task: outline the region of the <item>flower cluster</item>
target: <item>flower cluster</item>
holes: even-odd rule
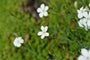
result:
[[[82,49],[81,50],[81,54],[83,54],[79,56],[78,59],[79,60],[90,60],[90,49],[89,51],[84,48]]]
[[[48,12],[46,11],[50,8],[47,6],[44,5],[46,4],[40,4],[42,5],[38,8],[37,9],[38,14],[39,12],[39,17],[42,18],[44,16],[48,16]],[[41,30],[43,31],[38,32],[38,34],[36,35],[41,36],[41,39],[44,39],[45,36],[49,36],[49,33],[47,33],[48,27],[48,26],[43,27],[45,26],[41,26]]]
[[[80,21],[78,21],[78,23],[80,27],[84,27],[86,31],[87,30],[90,29],[90,10],[87,8],[81,7],[80,10],[77,10],[78,14],[78,19],[79,17]],[[39,14],[40,18],[42,18],[44,16],[48,16],[48,12],[46,11],[50,8],[49,7],[44,5],[45,4],[41,4],[40,8],[37,9],[37,11]],[[81,54],[83,54],[79,56],[78,59],[79,60],[90,60],[90,49],[89,51],[83,48],[82,50],[81,48]],[[41,26],[41,31],[37,33],[37,35],[42,37],[40,38],[43,39],[46,37],[44,36],[49,36],[49,33],[47,32],[48,28],[48,26],[43,27],[45,26]],[[23,42],[24,44],[24,39],[23,41],[22,37],[18,37],[14,40],[13,44],[15,45],[13,46],[20,47]],[[77,5],[77,2],[74,4]],[[89,6],[90,8],[90,3]]]
[[[40,8],[37,9],[38,14],[39,12],[39,17],[42,18],[44,16],[48,16],[48,12],[46,11],[50,8],[47,6],[44,5],[46,4],[41,4]],[[47,32],[48,28],[48,26],[43,27],[45,26],[41,26],[41,30],[43,31],[38,32],[38,36],[41,36],[41,39],[44,39],[46,37],[44,36],[49,36],[49,33]],[[13,46],[20,47],[23,42],[24,44],[24,39],[23,41],[22,37],[18,37],[14,40],[13,44],[15,45]]]
[[[90,11],[87,6],[86,8],[82,7],[81,7],[80,10],[77,10],[78,14],[78,18],[80,19],[78,22],[78,23],[80,27],[84,27],[86,31],[89,29],[90,29]]]

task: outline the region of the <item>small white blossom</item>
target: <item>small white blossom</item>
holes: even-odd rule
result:
[[[86,12],[87,9],[85,7],[85,10],[82,6],[80,9],[81,10],[77,10],[78,14],[78,18],[82,18]]]
[[[82,6],[80,9],[81,10],[77,10],[78,12],[78,18],[80,18],[80,22],[79,20],[78,23],[80,27],[84,27],[87,32],[89,28],[90,30],[90,12],[87,6],[86,7],[84,10]]]
[[[48,12],[46,11],[50,8],[49,7],[44,5],[45,4],[41,4],[40,8],[37,9],[38,14],[39,12],[39,17],[42,18],[44,16],[48,16]]]
[[[24,44],[24,39],[23,41],[22,37],[18,37],[14,40],[13,44],[15,45],[13,46],[20,47],[23,42]]]
[[[41,36],[41,39],[44,39],[45,36],[49,36],[49,33],[47,32],[48,28],[48,26],[44,26],[46,27],[41,26],[41,30],[43,31],[38,32],[38,36]]]
[[[79,56],[78,59],[79,60],[90,60],[90,50],[87,50],[83,48],[82,50],[81,48],[81,54],[83,54]]]
[[[87,11],[84,15],[84,17],[85,17],[88,28],[89,30],[90,28],[90,11],[88,14]]]
[[[87,22],[85,18],[84,18],[79,21],[78,22],[78,23],[80,27],[84,27],[87,32],[88,29]]]

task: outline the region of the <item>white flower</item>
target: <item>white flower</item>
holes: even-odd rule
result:
[[[90,11],[88,14],[87,11],[84,15],[85,19],[86,17],[86,22],[89,29],[90,29],[89,26],[90,28]]]
[[[14,40],[13,44],[15,45],[13,46],[20,47],[23,42],[24,44],[24,39],[23,41],[22,37],[18,37]]]
[[[87,29],[88,31],[87,20],[84,18],[79,21],[78,22],[78,23],[80,27],[84,27],[86,31]]]
[[[90,12],[88,13],[89,12],[85,12],[84,17],[88,20],[90,20]]]
[[[80,18],[80,22],[79,20],[78,23],[80,27],[84,27],[87,32],[89,28],[90,30],[90,11],[87,6],[85,8],[81,7],[80,10],[77,10],[78,14],[78,18]]]
[[[42,18],[44,16],[48,16],[48,12],[46,11],[50,8],[49,7],[44,5],[45,4],[41,4],[40,8],[37,9],[37,11],[39,14],[40,18]]]
[[[83,48],[82,50],[81,48],[81,54],[83,54],[79,56],[78,59],[79,60],[90,60],[90,50],[87,50]]]
[[[82,6],[80,9],[81,10],[77,10],[78,14],[78,18],[82,18],[84,15],[87,9],[85,7],[85,10]]]
[[[41,26],[41,30],[43,31],[38,32],[38,35],[42,37],[41,38],[42,40],[45,36],[49,36],[49,33],[47,32],[48,28],[48,26],[45,27]]]

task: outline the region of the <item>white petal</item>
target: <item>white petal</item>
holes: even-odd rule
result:
[[[80,56],[79,55],[78,60],[85,60],[85,57],[84,56]]]
[[[81,7],[80,10],[83,10],[83,7]]]
[[[22,44],[17,44],[16,47],[20,47],[21,45]]]
[[[40,4],[42,5],[40,6],[42,10],[46,7],[45,6],[44,4]]]
[[[44,39],[45,35],[43,35],[42,34],[41,39]]]
[[[49,36],[49,33],[45,33],[45,36]]]
[[[48,26],[45,26],[45,30],[44,28],[45,32],[48,30]]]
[[[41,19],[43,17],[43,13],[40,13],[39,16]]]
[[[42,36],[42,32],[38,32],[39,37],[41,34]]]
[[[85,8],[84,7],[83,12],[86,12],[87,10],[87,8]]]
[[[21,38],[20,43],[24,43],[24,40],[22,39]]]
[[[82,12],[79,10],[77,10],[78,14]]]
[[[90,49],[89,51],[89,57],[90,55]]]
[[[46,12],[44,12],[44,16],[48,16],[48,13]]]
[[[45,6],[45,11],[46,11],[50,8],[48,6]]]
[[[38,8],[37,11],[38,13],[42,12],[41,8]]]
[[[14,40],[13,44],[16,45],[16,41]]]
[[[89,2],[89,6],[90,8],[90,4]]]
[[[78,18],[82,18],[83,16],[84,15],[79,13],[78,16]]]
[[[89,21],[88,19],[87,24],[90,28],[90,20]]]
[[[78,20],[78,23],[80,27],[84,27],[81,19],[79,22]]]
[[[89,52],[85,49],[83,49],[85,48],[81,49],[81,52],[83,56],[87,56]]]
[[[44,26],[41,26],[41,30],[43,31],[45,29]]]
[[[83,12],[83,16],[86,17],[88,17],[88,13],[87,12]]]
[[[85,27],[86,31],[87,29],[87,22],[86,24],[87,20],[84,18],[82,19],[78,22],[78,23],[80,27]]]
[[[24,39],[23,41],[22,37],[19,37],[16,39],[20,41],[20,43],[24,43]]]
[[[17,37],[18,40],[19,38],[19,40],[23,38],[21,37]]]

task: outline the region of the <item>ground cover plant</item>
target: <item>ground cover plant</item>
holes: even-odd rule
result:
[[[0,0],[0,59],[3,60],[80,60],[80,58],[78,58],[81,54],[86,60],[86,56],[89,57],[90,57],[90,56],[85,55],[84,56],[82,51],[89,51],[90,47],[90,29],[86,30],[84,27],[80,27],[78,23],[80,20],[80,18],[78,18],[78,14],[77,10],[79,10],[83,5],[84,9],[86,6],[90,9],[89,5],[90,1],[90,0]],[[40,4],[46,4],[44,5],[49,7],[49,9],[45,11],[47,11],[48,15],[41,17],[40,18],[38,11],[37,13],[37,9],[42,5]],[[48,27],[48,29],[49,30],[45,31],[39,28],[44,27]],[[48,33],[48,35],[42,34],[37,34],[42,31],[44,33]],[[19,41],[17,41],[20,37],[20,40],[24,40],[24,43]],[[41,38],[42,35],[45,35],[42,39]],[[15,45],[14,42],[14,40],[15,41]],[[18,42],[20,43],[16,44]],[[17,45],[20,44],[22,45]],[[82,59],[84,59],[83,57]],[[75,3],[76,2],[78,3]],[[89,23],[88,24],[89,26]],[[15,40],[16,39],[16,42]]]

